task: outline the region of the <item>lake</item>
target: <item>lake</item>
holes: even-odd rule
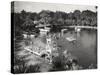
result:
[[[72,30],[73,31],[69,31],[65,33],[64,33],[63,37],[59,38],[61,39],[57,41],[58,43],[58,45],[62,46],[63,49],[67,49],[71,54],[78,58],[79,64],[80,65],[84,66],[86,68],[91,64],[95,65],[96,67],[97,63],[97,31],[95,30],[82,30],[81,32],[77,33],[76,32]],[[72,42],[69,41],[65,39],[68,37],[72,37],[76,39],[76,41]]]

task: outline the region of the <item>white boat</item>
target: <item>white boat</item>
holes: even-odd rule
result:
[[[74,41],[77,39],[73,37],[67,37],[66,40],[71,41],[69,42]]]

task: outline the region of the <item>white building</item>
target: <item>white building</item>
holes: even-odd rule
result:
[[[46,27],[43,29],[44,28],[39,29],[40,31],[40,35],[47,35],[47,34],[50,30],[50,28]]]

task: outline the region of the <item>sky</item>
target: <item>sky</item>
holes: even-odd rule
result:
[[[44,3],[40,2],[42,3],[38,2],[27,2],[19,1],[15,1],[14,6],[14,12],[22,12],[20,11],[24,10],[28,12],[37,12],[37,13],[41,11],[42,10],[46,10],[55,11],[53,12],[57,11],[61,11],[69,13],[69,12],[73,12],[75,10],[80,10],[81,11],[86,10],[90,10],[96,12],[96,10],[95,6],[85,5],[79,5],[65,4],[51,3]]]

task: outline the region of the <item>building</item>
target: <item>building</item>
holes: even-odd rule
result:
[[[46,27],[44,28],[39,28],[40,32],[41,37],[42,35],[46,35],[50,32],[50,28]]]

